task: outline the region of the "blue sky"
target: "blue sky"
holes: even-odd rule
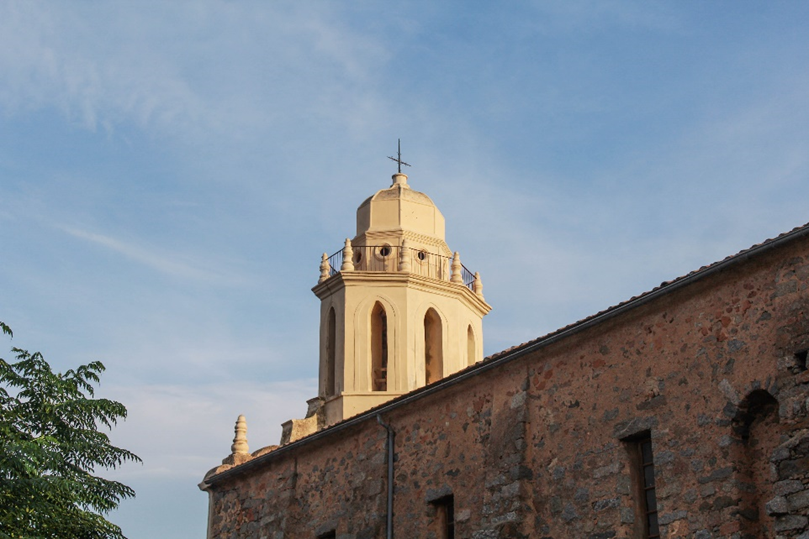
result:
[[[652,2],[567,0],[563,2],[220,2],[0,2],[0,11],[0,318],[15,330],[13,345],[40,351],[59,369],[99,359],[107,366],[100,393],[126,403],[131,416],[111,434],[115,442],[143,456],[144,466],[131,465],[111,474],[136,488],[138,495],[111,516],[131,539],[204,537],[207,499],[196,487],[204,473],[228,453],[237,414],[247,415],[251,450],[279,441],[281,421],[305,414],[305,400],[316,393],[318,301],[309,290],[317,281],[320,254],[335,252],[354,231],[356,206],[390,182],[397,137],[401,139],[411,186],[430,195],[447,218],[447,241],[468,267],[482,275],[487,300],[494,308],[483,324],[486,354],[530,340],[809,220],[809,4],[794,2]]]

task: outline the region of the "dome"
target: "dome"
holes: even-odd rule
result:
[[[431,199],[423,193],[411,189],[407,184],[407,177],[404,173],[393,174],[393,183],[389,188],[380,190],[361,204],[357,211],[357,237],[389,233],[424,236],[444,242],[445,238],[445,219]]]

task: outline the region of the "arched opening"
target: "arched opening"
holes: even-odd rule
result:
[[[778,415],[778,402],[768,391],[760,389],[751,392],[739,403],[738,410],[732,422],[732,428],[736,438],[733,448],[734,467],[737,471],[737,482],[739,486],[739,513],[743,535],[751,537],[774,537],[773,518],[767,514],[764,504],[773,497],[766,485],[770,484],[770,455],[779,442]]]
[[[473,365],[476,361],[475,335],[470,324],[467,332],[467,361],[468,365]]]
[[[388,344],[387,333],[387,316],[384,308],[381,303],[377,302],[371,312],[371,345],[372,367],[372,391],[387,391]]]
[[[424,319],[424,338],[425,360],[425,380],[427,384],[437,381],[443,377],[442,325],[441,320],[437,312],[431,308],[427,312]]]
[[[336,318],[333,306],[329,311],[327,319],[326,359],[326,365],[324,393],[326,397],[336,395],[336,389],[335,385],[336,379]]]

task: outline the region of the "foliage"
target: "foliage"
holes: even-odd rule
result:
[[[135,454],[112,445],[107,435],[97,429],[101,425],[110,428],[126,415],[126,408],[120,403],[105,399],[94,399],[94,387],[105,367],[99,362],[93,362],[63,373],[54,373],[40,353],[12,348],[17,360],[11,363],[0,358],[0,539],[21,538],[74,538],[78,539],[123,538],[120,528],[106,520],[102,515],[117,507],[122,499],[134,496],[134,491],[126,485],[93,475],[96,467],[115,468],[127,461],[141,462]],[[12,335],[10,328],[0,321],[1,332]]]

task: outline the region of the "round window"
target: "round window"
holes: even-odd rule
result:
[[[424,251],[420,251],[417,256],[420,261],[424,261],[426,258],[426,254]]]
[[[380,256],[385,257],[386,257],[391,253],[391,249],[388,245],[381,247],[379,251]]]

